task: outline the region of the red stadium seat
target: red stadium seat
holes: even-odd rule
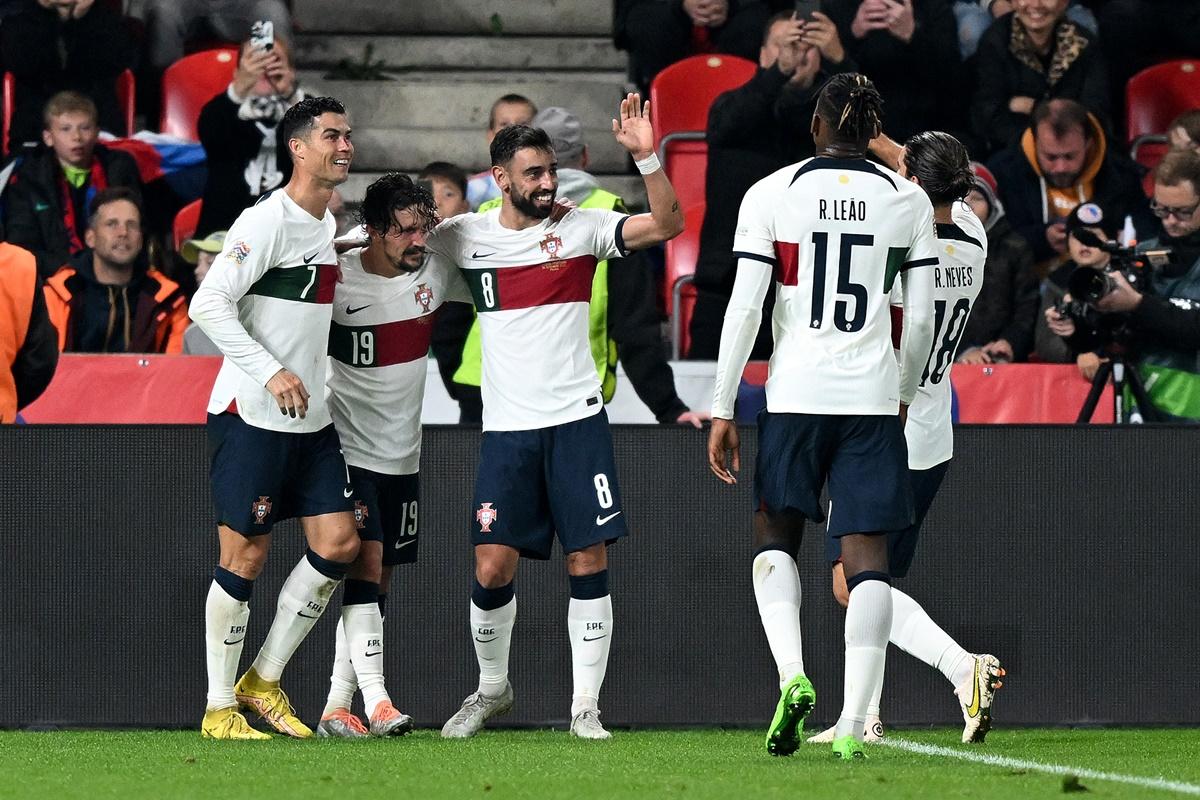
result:
[[[657,139],[656,146],[665,170],[674,185],[681,204],[686,208],[704,201],[704,187],[707,157],[707,147],[704,138],[709,108],[718,95],[746,83],[758,69],[754,62],[736,56],[718,55],[699,55],[687,58],[666,68],[655,77],[650,89],[651,119]]]
[[[198,142],[197,124],[200,111],[207,102],[226,89],[232,78],[237,64],[238,48],[220,48],[200,52],[186,56],[168,67],[163,76],[162,87],[162,114],[159,128],[163,133]]]
[[[1169,150],[1169,145],[1166,135],[1140,135],[1133,143],[1130,154],[1132,159],[1149,170],[1143,179],[1143,188],[1148,198],[1153,195],[1153,171]]]
[[[667,295],[667,310],[672,322],[672,341],[673,355],[676,360],[685,356],[690,346],[690,320],[694,306],[696,294],[693,281],[699,251],[700,233],[706,208],[701,204],[686,208],[684,232],[666,243],[665,266],[665,287]]]
[[[132,72],[126,68],[118,77],[116,83],[116,93],[118,104],[121,110],[125,130],[111,131],[116,136],[130,136],[134,131],[134,118],[136,91],[135,79]],[[0,151],[7,157],[11,124],[11,110],[14,106],[16,85],[14,76],[9,72],[5,72],[2,79],[3,113],[0,134],[4,138],[0,144]]]
[[[1139,72],[1130,79],[1126,87],[1127,123],[1127,133],[1130,143],[1146,134],[1165,134],[1170,122],[1182,112],[1200,107],[1200,61],[1190,60],[1177,60],[1156,65]]]
[[[175,217],[173,224],[173,238],[175,251],[179,252],[184,242],[193,237],[200,217],[202,201],[197,199],[181,208]]]

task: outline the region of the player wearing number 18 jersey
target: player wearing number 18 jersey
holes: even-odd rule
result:
[[[363,546],[345,581],[342,616],[338,626],[330,692],[317,735],[353,738],[368,735],[400,735],[411,729],[412,719],[394,707],[384,685],[383,606],[393,566],[416,562],[418,544],[420,421],[431,332],[440,306],[449,301],[470,302],[470,294],[456,266],[437,257],[426,257],[425,241],[437,218],[432,195],[403,174],[391,173],[374,182],[367,190],[361,211],[369,244],[340,255],[341,280],[335,288],[333,318],[329,339],[329,407],[342,442],[355,494],[355,520]],[[369,728],[349,711],[355,688],[361,689]]]
[[[805,519],[824,520],[819,496],[827,484],[831,501],[826,535],[840,539],[852,598],[846,620],[846,694],[833,751],[841,757],[860,757],[863,722],[875,674],[881,673],[892,609],[884,532],[911,524],[913,512],[900,412],[913,401],[933,337],[933,271],[938,264],[932,205],[917,186],[865,159],[867,143],[879,133],[882,101],[870,81],[857,73],[834,76],[821,90],[812,126],[818,156],[775,172],[754,185],[743,198],[734,244],[738,270],[722,333],[709,446],[710,468],[727,484],[736,480],[725,466],[725,451],[733,450],[733,470],[739,468],[738,437],[732,418],[737,386],[757,331],[762,303],[773,276],[776,286],[773,326],[775,343],[767,384],[767,410],[759,418],[753,582],[764,628],[779,670],[781,696],[765,742],[771,755],[788,755],[797,749],[804,720],[815,703],[815,692],[804,673],[799,626],[799,577],[795,560]],[[904,327],[899,366],[892,350],[889,297],[897,279],[904,289]]]
[[[503,196],[500,210],[457,217],[442,224],[429,238],[429,250],[459,263],[471,288],[479,318],[482,348],[483,437],[476,485],[473,536],[477,574],[470,608],[471,630],[480,667],[480,684],[442,729],[443,737],[460,738],[474,735],[487,719],[510,710],[514,696],[508,678],[509,645],[517,611],[513,582],[520,556],[548,559],[556,534],[566,555],[571,595],[567,618],[574,679],[570,732],[585,739],[610,738],[599,719],[598,696],[605,675],[612,632],[612,607],[607,585],[607,544],[626,534],[609,429],[588,336],[589,301],[597,262],[665,241],[682,231],[683,218],[670,184],[653,155],[653,131],[639,97],[631,94],[621,105],[621,119],[612,121],[615,139],[633,155],[644,177],[651,213],[633,216],[602,209],[575,209],[556,221],[550,218],[557,186],[557,163],[552,142],[543,130],[514,125],[498,133],[491,145],[492,170]]]
[[[940,262],[934,274],[934,305],[935,337],[921,373],[921,380],[905,426],[909,470],[915,501],[914,523],[888,533],[888,564],[892,578],[905,578],[914,555],[920,528],[948,468],[953,453],[950,372],[963,331],[984,279],[987,243],[986,232],[977,215],[961,200],[972,187],[974,176],[965,147],[948,133],[926,132],[910,138],[903,149],[884,136],[874,142],[871,149],[887,163],[898,164],[900,174],[923,188],[934,205]],[[964,717],[963,742],[982,742],[990,728],[992,699],[1004,673],[996,656],[969,654],[940,628],[914,599],[893,586],[893,618],[889,641],[944,673],[956,691]],[[874,741],[882,736],[879,707],[883,678],[881,673],[867,710],[866,736]],[[833,566],[834,594],[844,606],[847,600],[838,540],[830,540],[827,554]],[[832,729],[809,740],[813,742],[833,741]]]

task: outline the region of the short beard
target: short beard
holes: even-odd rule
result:
[[[1046,175],[1047,183],[1052,187],[1058,189],[1067,189],[1072,187],[1077,183],[1078,175],[1058,174],[1050,174]]]
[[[551,193],[551,204],[545,209],[539,208],[529,195],[523,196],[518,194],[515,189],[510,189],[510,195],[513,206],[519,211],[529,217],[537,219],[545,219],[549,217],[553,210],[553,203],[557,191]]]
[[[419,270],[424,264],[427,254],[427,250],[422,249],[418,250],[406,250],[402,255],[398,263],[392,264],[396,270],[403,273],[413,273]],[[414,255],[421,256],[415,265],[410,265],[409,258]]]

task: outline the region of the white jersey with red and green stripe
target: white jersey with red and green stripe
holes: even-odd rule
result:
[[[328,426],[331,420],[324,398],[327,340],[338,267],[332,239],[337,225],[327,209],[322,220],[311,216],[280,188],[241,213],[228,232],[224,246],[190,304],[189,314],[225,356],[211,393],[208,410],[213,415],[228,410],[234,402],[243,421],[260,428],[290,432],[314,432]],[[283,367],[298,376],[311,396],[305,418],[282,415],[274,398],[264,386]]]
[[[934,274],[934,341],[921,375],[921,381],[908,413],[905,431],[910,469],[927,470],[953,457],[952,398],[950,372],[970,314],[983,282],[987,248],[986,229],[966,203],[956,203],[952,211],[952,223],[936,224],[939,263]],[[898,314],[893,312],[893,342],[898,348],[899,336]],[[893,307],[899,310],[902,302],[898,292],[892,296]]]
[[[557,222],[548,219],[523,231],[505,228],[499,223],[500,208],[485,213],[461,215],[442,223],[429,237],[427,248],[459,264],[472,293],[479,320],[482,348],[483,430],[488,431],[535,430],[575,421],[598,413],[603,407],[600,381],[590,349],[588,325],[592,283],[598,261],[625,256],[621,230],[627,215],[600,209],[574,209]]]
[[[347,464],[385,474],[402,475],[418,472],[421,443],[421,413],[431,335],[438,310],[445,302],[471,302],[471,294],[454,264],[432,253],[418,271],[388,278],[365,271],[361,261],[362,247],[342,254],[339,258],[343,278],[335,290],[332,326],[329,333],[329,406]]]

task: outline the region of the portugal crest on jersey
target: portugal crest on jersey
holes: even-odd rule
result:
[[[497,509],[492,508],[493,503],[488,502],[484,502],[476,513],[476,519],[481,524],[481,533],[490,533],[492,523],[496,521],[498,517]]]
[[[427,284],[421,283],[414,292],[414,297],[417,303],[421,305],[425,313],[430,312],[430,306],[434,299],[434,294],[431,288]]]
[[[366,519],[369,515],[368,509],[364,503],[360,500],[355,500],[353,512],[355,521],[356,529],[360,530],[364,528]]]
[[[546,236],[540,243],[540,249],[552,258],[558,258],[563,245],[561,238],[551,233]]]
[[[268,497],[264,496],[260,496],[252,505],[252,512],[254,516],[256,524],[262,524],[270,513],[272,508],[272,503]]]

